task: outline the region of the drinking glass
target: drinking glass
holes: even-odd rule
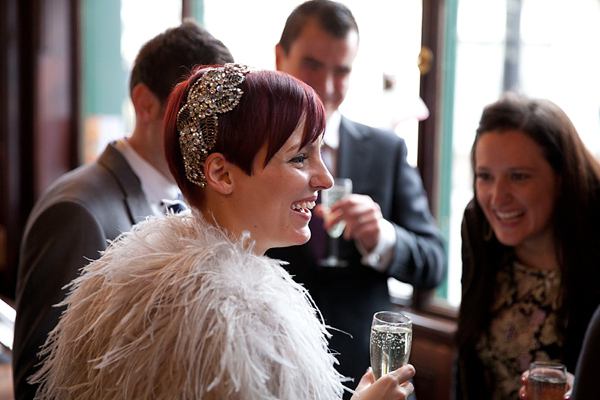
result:
[[[344,197],[352,193],[352,183],[351,179],[345,178],[335,178],[332,187],[326,190],[321,190],[321,203],[323,207],[324,215],[324,219],[326,220],[331,217],[329,210],[337,202]],[[347,261],[339,259],[339,239],[346,225],[345,221],[341,221],[326,231],[331,239],[327,257],[320,261],[320,265],[328,267],[340,267],[347,266]]]
[[[562,400],[567,388],[567,383],[566,369],[565,365],[559,363],[542,361],[535,361],[530,364],[529,371],[529,376],[527,386],[527,396],[528,400]]]
[[[375,380],[388,373],[395,370],[408,363],[412,344],[412,322],[410,318],[402,313],[389,311],[381,311],[374,314],[372,322],[370,341],[370,351],[371,365]]]

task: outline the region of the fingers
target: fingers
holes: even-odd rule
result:
[[[381,397],[385,399],[407,399],[414,390],[413,384],[408,380],[415,376],[415,370],[413,366],[408,364],[394,371],[393,371],[382,377],[371,386],[375,387],[383,393],[387,395]]]
[[[409,385],[413,386],[409,381],[415,374],[415,368],[411,364],[407,364],[381,377],[376,383],[378,385],[384,385],[393,387],[397,386],[406,387]]]
[[[527,370],[528,371],[524,371],[521,376],[521,384],[526,387],[528,380],[529,371]]]
[[[414,387],[412,383],[410,382],[403,382],[405,383],[401,384],[401,388],[400,390],[404,396],[405,399],[409,397],[414,391]]]
[[[341,221],[345,221],[346,225],[344,232],[344,238],[347,240],[354,239],[369,242],[377,239],[380,233],[379,220],[383,218],[379,205],[366,195],[354,194],[347,196],[330,208],[331,215],[326,222],[326,228],[332,226]],[[370,236],[374,240],[369,240]]]
[[[400,383],[405,383],[415,375],[416,371],[413,365],[412,364],[408,364],[391,372],[386,375],[390,376],[397,380]]]
[[[519,398],[520,400],[524,400],[527,399],[526,388],[526,386],[522,386],[519,390]]]
[[[567,400],[571,398],[573,388],[574,384],[574,376],[572,373],[568,372],[567,373],[567,390],[564,397],[564,400]]]
[[[404,395],[405,399],[409,397],[414,391],[414,385],[408,380],[414,377],[416,371],[413,365],[408,364],[388,374],[396,379],[400,386],[400,392]]]
[[[527,370],[522,373],[521,378],[521,387],[519,390],[519,396],[520,400],[524,400],[527,399],[526,387],[527,387],[529,371]]]
[[[369,217],[369,213],[381,212],[378,204],[373,201],[369,195],[352,194],[343,198],[331,207],[331,212],[338,212],[343,215],[344,219],[348,222],[351,220],[354,222],[358,222],[359,217],[363,215],[363,218]],[[360,222],[367,222],[364,219]]]
[[[321,217],[319,218],[324,218],[325,211],[323,206],[322,204],[318,204],[313,208],[311,212],[315,215]]]
[[[409,364],[400,368],[385,375],[375,382],[373,376],[372,371],[369,367],[366,374],[362,378],[356,389],[356,395],[351,399],[372,400],[406,400],[414,391],[414,387],[412,383],[407,381],[415,375],[415,370],[413,366]]]
[[[372,209],[370,209],[353,215],[351,214],[347,214],[346,221],[348,229],[346,231],[348,238],[359,238],[363,235],[368,232],[378,233],[379,229],[378,221],[382,216]]]
[[[521,376],[521,387],[519,390],[519,400],[527,400],[527,387],[528,381],[529,371],[524,371]],[[562,400],[569,400],[571,396],[574,379],[573,375],[567,372],[567,390]]]
[[[374,376],[372,372],[372,368],[370,367],[369,367],[361,379],[355,390],[357,391],[355,392],[361,392],[374,383]]]
[[[374,220],[371,222],[363,224],[358,224],[358,222],[352,223],[347,223],[344,232],[344,240],[359,240],[363,245],[366,250],[371,251],[376,245],[379,239],[381,233],[381,229],[378,220]]]

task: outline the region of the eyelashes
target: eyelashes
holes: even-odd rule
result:
[[[308,156],[305,154],[300,154],[290,159],[291,164],[292,163],[300,164],[302,163],[308,159]]]

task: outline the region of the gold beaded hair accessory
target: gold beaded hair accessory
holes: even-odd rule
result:
[[[213,147],[216,141],[218,121],[217,115],[230,111],[238,104],[243,92],[238,86],[243,82],[249,70],[245,65],[228,63],[220,67],[207,69],[201,77],[191,86],[186,101],[177,114],[177,125],[180,147],[183,158],[186,176],[189,181],[203,188],[207,185],[203,170],[208,153]]]

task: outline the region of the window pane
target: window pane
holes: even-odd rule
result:
[[[122,137],[130,133],[133,128],[135,115],[129,96],[129,78],[131,69],[136,56],[143,44],[161,32],[180,23],[181,19],[181,2],[169,0],[124,0],[118,1],[88,0],[84,3],[83,12],[83,91],[82,95],[84,106],[82,119],[84,128],[83,138],[82,161],[86,162],[94,159],[104,148],[108,142]]]

